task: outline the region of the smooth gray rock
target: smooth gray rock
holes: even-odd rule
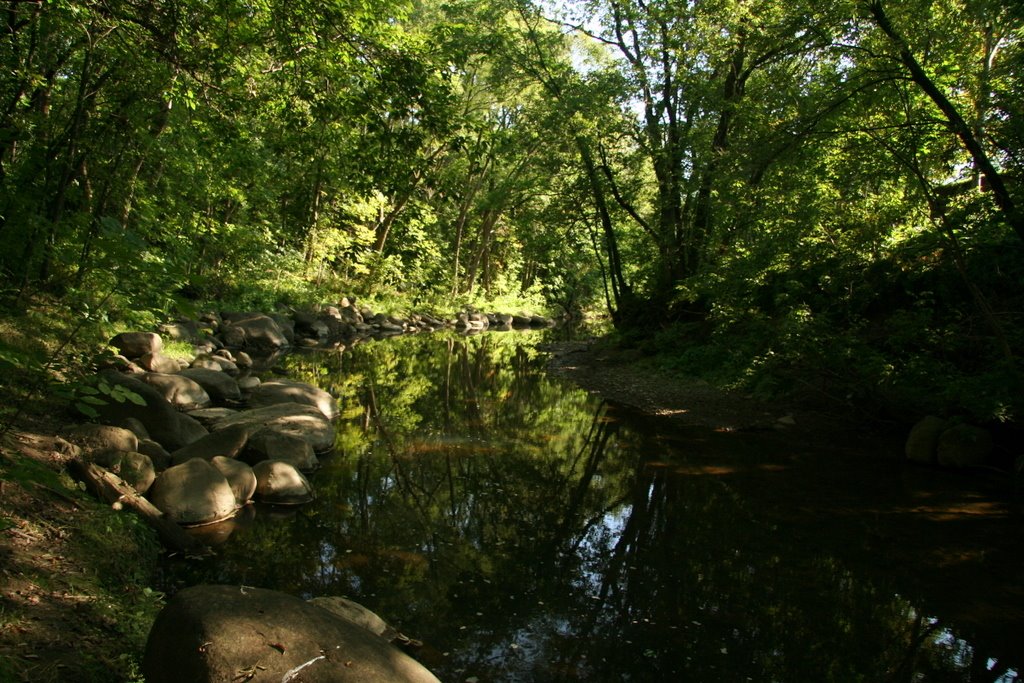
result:
[[[150,332],[123,332],[110,339],[109,344],[115,348],[128,359],[137,359],[148,353],[159,353],[163,348],[163,340],[158,334]]]
[[[119,373],[113,370],[104,370],[99,375],[110,384],[117,384],[134,393],[145,405],[140,405],[128,399],[120,403],[113,401],[96,408],[104,422],[119,423],[128,418],[134,418],[139,420],[153,439],[170,451],[176,450],[206,434],[206,429],[197,422],[178,412],[155,388],[136,378]]]
[[[944,467],[960,468],[986,465],[993,450],[993,442],[991,434],[985,429],[966,424],[961,424],[952,427],[943,432],[939,437],[936,449],[936,457],[939,464]]]
[[[210,460],[211,464],[225,476],[235,496],[236,503],[241,506],[250,502],[256,490],[257,481],[252,469],[248,464],[235,459],[222,456],[217,456]]]
[[[244,424],[237,424],[222,430],[214,431],[199,439],[171,453],[172,465],[178,465],[192,459],[197,458],[208,461],[217,456],[236,458],[241,453],[247,444],[250,428]]]
[[[151,439],[140,439],[138,449],[139,452],[149,457],[156,471],[159,472],[168,468],[172,463],[172,458],[169,452],[158,443]]]
[[[158,476],[150,488],[148,496],[152,503],[169,519],[183,525],[202,525],[222,520],[234,515],[238,507],[234,493],[226,478],[216,467],[203,459],[192,459],[184,463],[170,467]]]
[[[220,406],[237,403],[241,400],[241,392],[237,383],[227,372],[193,367],[181,371],[180,374],[196,382],[206,391],[213,403]]]
[[[234,415],[239,412],[238,410],[224,407],[212,407],[187,412],[187,415],[191,417],[207,427],[224,418]]]
[[[157,389],[169,403],[173,405],[177,410],[187,411],[209,407],[212,402],[210,396],[199,383],[183,375],[152,372],[141,376],[141,380]]]
[[[306,383],[284,379],[264,381],[249,397],[249,406],[257,407],[287,403],[295,403],[305,405],[314,406],[329,419],[334,419],[338,414],[337,400],[327,392],[319,388]]]
[[[134,451],[138,450],[139,440],[136,434],[128,429],[120,427],[85,423],[77,426],[66,435],[68,440],[87,451],[116,449],[114,450]]]
[[[181,368],[180,362],[161,353],[157,352],[155,353],[147,353],[138,359],[138,364],[149,372],[170,374],[178,372]]]
[[[142,672],[148,683],[223,683],[238,679],[239,672],[253,670],[253,682],[297,683],[439,683],[438,679],[418,662],[364,628],[315,605],[283,593],[252,587],[199,585],[181,590],[171,599],[157,617],[150,632],[143,661]],[[252,669],[257,662],[261,668]]]
[[[107,450],[93,454],[93,461],[117,475],[141,494],[145,495],[157,476],[154,464],[148,456],[140,452],[117,450]]]
[[[938,438],[950,425],[947,421],[935,416],[926,416],[916,423],[909,433],[905,445],[905,456],[909,461],[925,464],[932,464],[936,462]]]
[[[315,470],[319,466],[319,462],[311,445],[304,439],[296,435],[278,432],[272,428],[264,428],[251,435],[246,445],[244,454],[240,457],[251,464],[255,464],[267,460],[280,460],[291,464],[300,470],[307,471]]]
[[[253,434],[260,428],[267,427],[279,432],[299,436],[308,442],[318,454],[333,449],[335,434],[333,424],[315,407],[293,403],[284,403],[243,411],[215,422],[211,426],[211,430],[215,432],[236,425],[246,425]]]
[[[220,328],[220,337],[225,346],[238,348],[267,349],[275,349],[287,347],[290,343],[284,332],[276,321],[268,316],[260,314],[252,314],[246,317],[235,317]]]
[[[310,603],[327,610],[365,629],[388,642],[396,642],[402,645],[423,645],[419,641],[415,641],[406,636],[393,627],[377,614],[363,605],[344,597],[338,596],[323,596],[310,599]]]
[[[256,499],[268,503],[280,505],[300,505],[311,501],[314,497],[312,486],[302,473],[294,466],[283,461],[265,460],[252,467],[257,483],[255,494]]]

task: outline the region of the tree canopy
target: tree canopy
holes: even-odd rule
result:
[[[682,369],[769,394],[799,381],[808,395],[838,402],[883,395],[883,403],[1007,420],[1020,417],[1024,224],[1020,182],[1024,143],[1024,10],[1002,0],[846,0],[828,4],[771,0],[567,0],[561,3],[524,0],[290,0],[13,0],[6,5],[0,51],[0,274],[11,307],[41,292],[80,305],[172,311],[189,300],[256,306],[321,302],[349,292],[437,309],[487,301],[543,303],[557,312],[608,311],[626,340]]]

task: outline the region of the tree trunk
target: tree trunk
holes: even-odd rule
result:
[[[954,132],[970,154],[977,168],[983,176],[993,194],[994,201],[1001,211],[1006,221],[1017,234],[1020,239],[1024,241],[1024,218],[1015,203],[1002,177],[986,154],[979,139],[975,136],[970,126],[953,104],[926,73],[911,51],[906,41],[896,30],[885,11],[881,0],[872,0],[868,6],[876,25],[885,33],[899,53],[899,59],[908,70],[912,79],[940,110]]]

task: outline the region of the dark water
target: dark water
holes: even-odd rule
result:
[[[843,438],[825,452],[775,433],[741,434],[693,430],[669,432],[546,374],[540,333],[493,333],[473,337],[407,336],[345,350],[292,356],[284,361],[293,376],[326,388],[341,400],[337,448],[314,477],[318,500],[293,511],[259,509],[240,520],[214,560],[169,566],[169,586],[215,581],[273,588],[305,596],[346,595],[368,606],[426,645],[415,655],[445,681],[1016,681],[1022,652],[1021,526],[999,481],[972,490],[945,473],[905,467],[883,445],[850,447]]]

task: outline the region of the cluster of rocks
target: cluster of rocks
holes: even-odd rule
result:
[[[109,343],[120,352],[112,365],[100,371],[94,408],[102,424],[80,425],[68,438],[82,448],[87,459],[114,472],[152,502],[167,518],[184,526],[201,525],[227,519],[252,500],[282,505],[301,504],[313,499],[313,489],[305,475],[318,467],[318,455],[333,449],[335,434],[333,420],[338,414],[335,398],[315,386],[282,378],[263,382],[248,372],[253,360],[245,353],[200,345],[196,357],[188,362],[163,355],[163,338],[156,333],[134,332],[119,334]],[[255,339],[254,327],[242,327],[247,339]]]
[[[285,593],[246,586],[204,585],[183,589],[172,598],[158,616],[149,633],[143,664],[144,677],[150,683],[189,681],[197,683],[217,683],[242,680],[286,682],[355,681],[390,683],[437,683],[437,679],[428,669],[390,643],[403,637],[369,609],[343,598],[323,597],[305,601]]]
[[[463,311],[448,320],[421,313],[399,318],[356,306],[353,298],[343,298],[335,305],[323,306],[314,311],[288,311],[270,315],[257,312],[206,313],[195,319],[182,319],[159,326],[159,333],[135,332],[118,334],[109,343],[118,353],[106,359],[97,383],[101,392],[90,403],[104,426],[85,425],[73,436],[86,446],[89,460],[118,474],[145,496],[170,519],[183,525],[202,525],[226,519],[252,499],[278,504],[298,504],[312,499],[312,489],[304,474],[318,467],[317,455],[333,448],[336,402],[328,393],[310,385],[281,379],[262,382],[254,372],[258,362],[268,365],[287,348],[351,344],[363,339],[449,328],[467,332],[549,326],[554,322],[543,316],[500,314]],[[195,353],[187,361],[166,355],[163,338],[190,342]]]
[[[957,423],[934,416],[926,416],[913,426],[909,434],[905,446],[905,455],[909,461],[925,464],[936,464],[943,467],[956,468],[987,466],[993,453],[993,439],[991,434],[985,429],[964,423]]]
[[[447,329],[470,333],[488,329],[499,331],[515,329],[547,327],[555,324],[552,319],[539,315],[487,313],[466,310],[447,319],[422,312],[401,316],[375,312],[367,307],[357,307],[354,298],[343,297],[336,305],[326,305],[310,310],[286,310],[270,315],[256,312],[240,313],[206,313],[197,320],[181,320],[161,326],[160,332],[169,338],[211,345],[208,351],[221,347],[264,351],[282,349],[293,346],[308,347],[355,342],[364,339]]]

